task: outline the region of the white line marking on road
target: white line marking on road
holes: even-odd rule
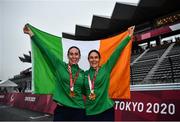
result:
[[[30,117],[28,118],[32,119],[37,119],[47,117],[51,115],[46,114],[42,116]]]

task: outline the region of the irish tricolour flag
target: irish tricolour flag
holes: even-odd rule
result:
[[[124,32],[115,36],[105,39],[100,40],[86,41],[74,40],[63,38],[47,33],[36,28],[30,25],[29,26],[33,32],[35,34],[39,37],[39,41],[46,45],[47,49],[54,53],[55,56],[64,61],[67,62],[67,52],[68,48],[72,46],[76,46],[80,48],[81,52],[81,58],[79,64],[79,65],[82,69],[86,70],[89,68],[89,64],[87,59],[89,51],[93,49],[99,50],[102,59],[101,60],[101,64],[105,63],[112,53],[116,48],[116,46],[120,43],[123,38],[127,36],[128,32]],[[33,93],[42,94],[53,94],[53,91],[55,83],[55,76],[56,78],[55,72],[49,60],[39,49],[32,41],[32,61],[33,65],[32,84],[32,91]],[[121,54],[118,61],[113,69],[111,73],[111,78],[109,91],[109,95],[113,98],[129,98],[130,96],[130,64],[131,46],[132,41],[130,41]]]

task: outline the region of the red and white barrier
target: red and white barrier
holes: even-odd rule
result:
[[[132,91],[131,94],[131,99],[129,100],[115,100],[115,107],[114,105],[115,111],[115,120],[118,121],[131,121],[135,120],[138,121],[143,120],[156,121],[160,121],[164,120],[169,121],[176,121],[180,120],[180,90],[161,90],[157,91]],[[56,107],[56,103],[54,102],[53,101],[51,96],[49,95],[38,95],[27,93],[9,93],[7,94],[0,94],[0,103],[8,104],[9,105],[14,106],[25,109],[28,109],[41,112],[53,114],[53,112]]]
[[[4,103],[8,105],[14,106],[19,108],[28,109],[41,112],[53,114],[54,110],[56,107],[56,103],[54,102],[53,101],[50,95],[39,95],[28,93],[9,93],[5,94],[0,94],[0,103]]]

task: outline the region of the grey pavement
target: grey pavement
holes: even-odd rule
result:
[[[50,121],[52,122],[53,120],[53,115],[45,113],[41,113],[39,112],[33,111],[26,109],[22,109],[15,107],[2,104],[0,104],[0,121]]]

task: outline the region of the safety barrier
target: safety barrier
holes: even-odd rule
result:
[[[166,89],[160,90],[155,89],[153,90],[147,90],[145,91],[141,89],[138,91],[131,91],[131,99],[127,100],[115,100],[115,106],[114,104],[115,114],[115,120],[118,121],[134,121],[132,120],[141,121],[139,120],[158,121],[166,120],[172,121],[176,121],[180,120],[180,90],[176,89],[177,90],[164,90]],[[5,94],[0,94],[0,103],[3,103],[9,105],[14,106],[25,109],[29,109],[32,110],[46,113],[53,114],[53,112],[56,107],[56,103],[54,102],[53,101],[51,96],[49,95],[38,95],[27,93],[9,93]]]

